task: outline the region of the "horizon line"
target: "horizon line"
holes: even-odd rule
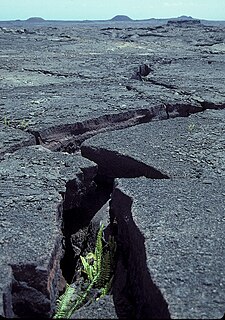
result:
[[[154,17],[148,18],[134,19],[124,14],[119,14],[112,17],[113,18],[103,19],[96,19],[98,18],[92,19],[62,19],[64,18],[56,19],[46,19],[39,16],[31,16],[25,19],[21,19],[17,18],[14,19],[0,20],[2,22],[13,22],[20,21],[22,22],[27,21],[31,19],[39,19],[43,21],[62,21],[67,22],[65,21],[72,22],[92,22],[97,21],[95,22],[106,21],[112,21],[114,18],[119,17],[123,17],[128,19],[126,20],[114,21],[117,22],[125,22],[153,20],[167,20],[180,18],[184,17],[185,18],[190,18],[190,20],[197,20],[216,21],[225,21],[225,20],[216,19],[198,18],[194,18],[191,16],[184,15],[171,17],[162,17],[158,18]]]

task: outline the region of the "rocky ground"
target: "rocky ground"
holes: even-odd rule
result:
[[[119,317],[154,318],[221,318],[225,312],[225,254],[224,250],[225,202],[224,183],[225,171],[225,90],[224,86],[225,48],[225,27],[181,22],[158,26],[145,23],[46,23],[34,24],[17,22],[0,24],[0,204],[0,263],[1,267],[0,286],[0,315],[7,317],[42,316],[52,317],[55,311],[56,298],[63,289],[70,258],[62,263],[61,259],[68,254],[68,241],[80,254],[83,245],[71,239],[80,239],[82,232],[87,233],[90,222],[111,194],[108,214],[117,225],[119,251],[112,296],[85,306],[74,314],[74,318],[91,318],[94,314],[99,318]],[[143,73],[143,64],[149,65],[149,73]],[[115,179],[114,188],[110,191],[109,183]],[[109,189],[105,194],[106,185]]]

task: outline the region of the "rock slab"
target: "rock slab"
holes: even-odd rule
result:
[[[100,172],[111,177],[130,177],[145,176],[152,179],[159,178],[184,179],[197,178],[203,181],[215,177],[219,179],[225,175],[225,125],[224,121],[225,117],[225,110],[207,110],[203,112],[186,117],[170,119],[163,121],[156,121],[121,130],[104,133],[99,134],[85,141],[81,146],[81,151],[83,156],[98,163]]]
[[[174,319],[215,319],[222,318],[225,312],[225,268],[225,238],[224,234],[225,220],[225,205],[224,201],[225,195],[222,189],[222,184],[215,180],[212,184],[203,184],[195,180],[188,181],[154,180],[142,178],[134,179],[120,179],[112,197],[112,210],[118,222],[118,233],[119,241],[122,245],[124,254],[128,260],[127,277],[135,296],[136,308],[140,313],[140,317],[146,317],[150,314],[157,318],[166,318],[161,309],[161,297],[157,292],[153,293],[154,287],[146,286],[146,278],[150,284],[151,280],[160,291],[168,306],[170,317]],[[146,301],[151,308],[145,313],[145,305]],[[147,264],[148,277],[142,272]],[[137,288],[143,288],[141,293]],[[146,257],[141,252],[146,252]]]
[[[0,238],[1,258],[0,287],[0,314],[7,317],[24,316],[49,316],[53,314],[62,278],[60,267],[60,260],[63,256],[62,239],[62,218],[63,206],[70,208],[79,204],[79,202],[90,187],[97,170],[97,166],[84,158],[64,153],[54,153],[41,146],[24,147],[14,153],[6,155],[0,166],[0,224],[1,234]]]
[[[121,272],[117,272],[116,308],[122,317],[126,311],[131,317],[133,311],[136,317],[169,318],[221,318],[224,313],[224,301],[225,295],[224,272],[225,254],[224,250],[225,202],[224,188],[225,184],[225,129],[224,124],[225,110],[207,110],[200,113],[183,118],[176,118],[163,121],[157,121],[122,130],[100,134],[85,141],[81,147],[82,155],[97,163],[101,173],[114,178],[123,177],[129,179],[119,179],[112,196],[111,211],[118,224],[119,242],[122,248],[123,264],[123,273],[126,280],[122,281]],[[122,291],[131,290],[134,303],[134,311],[124,310],[120,302],[123,296]]]

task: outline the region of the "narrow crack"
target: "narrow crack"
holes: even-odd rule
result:
[[[144,80],[147,82],[149,82],[155,85],[164,87],[168,89],[179,90],[176,86],[173,85],[160,82],[157,81],[153,79],[148,78]]]
[[[203,111],[205,111],[209,109],[218,110],[225,109],[225,103],[217,104],[216,104],[212,102],[204,101],[199,103],[201,104],[201,105],[203,109]]]
[[[113,114],[107,114],[97,118],[93,118],[82,122],[77,122],[73,124],[60,125],[55,127],[49,128],[40,132],[36,130],[29,129],[28,132],[34,135],[38,144],[41,144],[47,148],[53,151],[66,151],[72,153],[79,150],[81,143],[85,140],[101,132],[120,129],[125,128],[139,124],[149,122],[156,117],[160,117],[160,113],[163,113],[163,107],[159,106],[158,108],[144,109],[128,111],[123,113]]]
[[[43,73],[41,74],[47,75],[61,77],[66,77],[64,78],[70,77],[74,77],[85,78],[89,79],[90,77],[83,75],[79,73],[61,73],[48,70],[40,69],[33,69],[26,68],[22,69],[25,71],[34,72]]]

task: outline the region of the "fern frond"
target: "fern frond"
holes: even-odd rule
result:
[[[82,271],[87,274],[88,279],[91,281],[92,281],[94,277],[95,271],[94,265],[89,264],[87,260],[87,255],[85,259],[83,256],[80,256],[82,264],[83,264],[83,269]]]
[[[96,262],[97,269],[97,273],[100,274],[102,266],[102,255],[103,251],[102,238],[103,234],[104,224],[101,224],[100,228],[97,235],[95,250]]]
[[[70,309],[72,298],[75,292],[75,288],[74,288],[68,284],[66,284],[66,289],[64,293],[57,299],[57,304],[56,313],[53,318],[55,319],[60,318],[68,318],[68,313]]]
[[[100,298],[105,296],[106,295],[110,292],[112,286],[113,276],[111,278],[101,290],[101,293]]]
[[[90,291],[93,287],[96,281],[97,276],[95,277],[94,277],[92,282],[89,285],[83,294],[83,295],[80,296],[79,299],[77,299],[76,303],[72,304],[70,309],[67,314],[67,318],[70,318],[74,312],[84,304]]]
[[[102,265],[100,273],[97,284],[98,288],[100,288],[104,287],[109,280],[110,279],[111,271],[111,260],[110,253],[109,251],[105,251],[107,252],[103,254],[102,261]]]

